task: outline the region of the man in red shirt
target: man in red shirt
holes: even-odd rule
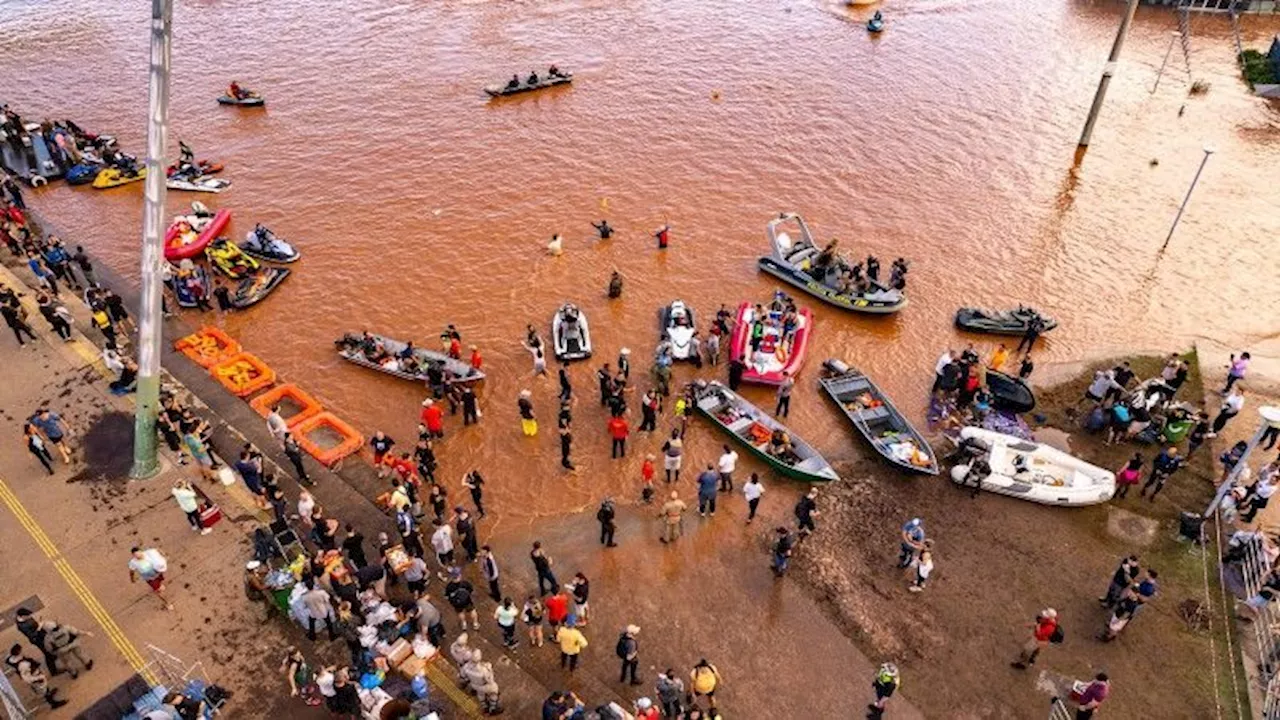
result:
[[[436,406],[433,399],[428,398],[423,401],[420,416],[421,423],[426,426],[429,434],[432,438],[441,438],[444,436],[443,427],[443,414],[439,407]]]
[[[553,640],[558,629],[565,621],[568,615],[569,601],[567,592],[563,588],[559,588],[557,593],[549,597],[545,600],[544,605],[548,622],[551,627]]]
[[[470,365],[474,370],[479,371],[482,369],[482,364],[483,362],[482,357],[476,345],[471,345],[470,348],[471,353],[470,358]]]
[[[607,424],[607,428],[612,439],[611,458],[616,458],[620,456],[625,457],[626,444],[626,440],[629,434],[629,426],[625,419],[621,417],[616,416],[610,418]]]
[[[1057,613],[1053,608],[1047,608],[1037,615],[1035,622],[1031,626],[1034,632],[1024,645],[1018,659],[1010,665],[1016,668],[1023,669],[1034,663],[1038,654],[1051,640],[1058,630]]]

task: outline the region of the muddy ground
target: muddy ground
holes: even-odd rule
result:
[[[895,660],[904,672],[903,692],[929,717],[1025,718],[1039,716],[1049,694],[1038,681],[1042,677],[1086,678],[1104,669],[1114,682],[1106,714],[1115,717],[1207,717],[1215,715],[1215,702],[1234,704],[1224,648],[1221,603],[1212,606],[1212,649],[1209,630],[1190,630],[1177,609],[1186,600],[1206,601],[1204,553],[1196,547],[1176,540],[1178,513],[1201,510],[1212,495],[1210,452],[1201,451],[1153,503],[1136,496],[1083,509],[1053,508],[986,493],[974,499],[954,486],[945,473],[937,478],[904,477],[871,460],[839,468],[844,481],[827,489],[819,531],[802,550],[793,576],[823,599],[827,611],[874,659]],[[1134,620],[1121,638],[1108,645],[1095,639],[1108,617],[1097,603],[1119,558],[1131,552],[1161,572],[1161,595]],[[1095,464],[1116,468],[1136,449],[1130,446],[1105,447],[1101,438],[1084,434],[1064,410],[1081,395],[1095,367],[1089,367],[1075,379],[1037,392],[1044,424],[1069,432],[1072,451]],[[910,517],[921,517],[935,545],[935,574],[926,593],[907,592],[909,577],[895,567],[900,526]],[[1064,644],[1050,647],[1030,672],[1009,667],[1035,614],[1045,606],[1058,609],[1067,638]],[[1139,378],[1151,377],[1162,366],[1161,358],[1130,358]],[[1189,356],[1193,370],[1180,398],[1204,397],[1195,357]],[[1218,598],[1216,562],[1207,567],[1214,599]],[[1140,449],[1149,460],[1157,450],[1145,445]]]

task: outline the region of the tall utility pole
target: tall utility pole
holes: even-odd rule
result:
[[[1186,195],[1179,208],[1169,232],[1160,250],[1162,254],[1167,247],[1191,198],[1203,171],[1211,155],[1215,152],[1214,148],[1206,146],[1203,150],[1204,154],[1202,161],[1196,172]]]
[[[1109,86],[1111,78],[1114,73],[1130,26],[1139,4],[1139,0],[1129,0],[1128,6],[1119,28],[1107,62],[1105,66],[1078,144],[1078,153],[1089,146],[1090,139]]]
[[[144,215],[142,246],[141,286],[138,356],[139,367],[136,400],[133,466],[129,475],[135,479],[149,478],[159,471],[157,452],[156,423],[159,404],[160,369],[160,351],[162,340],[162,285],[161,264],[164,260],[162,239],[166,192],[165,150],[167,143],[168,108],[171,47],[172,0],[152,0],[150,80]]]

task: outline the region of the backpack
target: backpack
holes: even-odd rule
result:
[[[1049,642],[1053,644],[1062,644],[1066,638],[1062,627],[1060,624],[1055,626],[1053,633],[1049,636]]]
[[[622,659],[626,659],[629,649],[628,637],[625,633],[620,636],[615,651],[618,657]]]
[[[448,599],[451,604],[456,607],[466,607],[471,601],[471,591],[464,585],[459,584],[448,592]]]

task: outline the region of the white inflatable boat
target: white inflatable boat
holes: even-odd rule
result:
[[[1107,502],[1116,490],[1115,476],[1111,471],[1092,465],[1050,446],[975,427],[965,427],[961,432],[961,439],[977,443],[987,450],[986,461],[992,472],[981,481],[981,489],[1044,504],[1064,506],[1080,506]],[[972,463],[957,465],[950,470],[954,482],[965,485]]]

